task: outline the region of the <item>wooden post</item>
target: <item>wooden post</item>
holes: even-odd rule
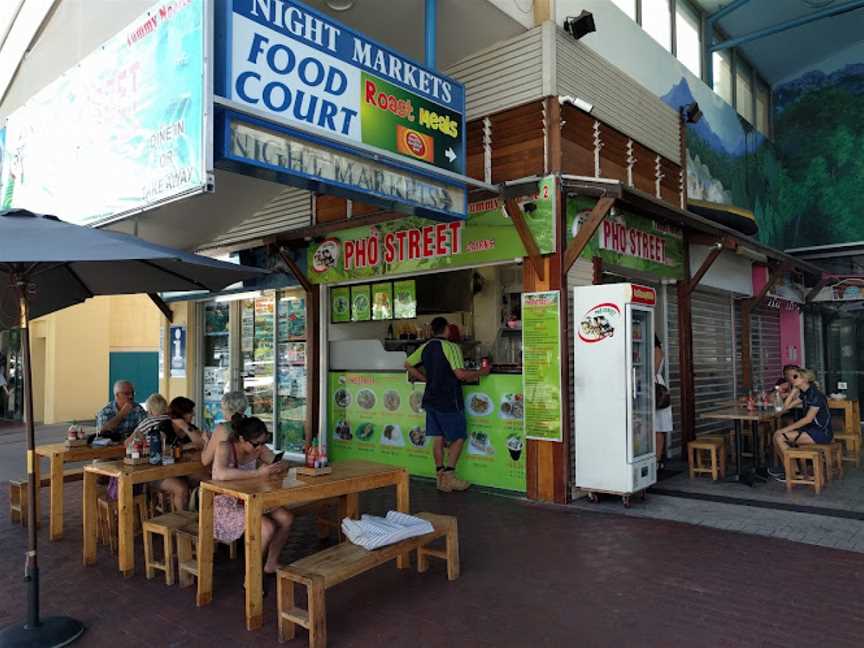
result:
[[[596,256],[592,258],[592,284],[599,285],[603,283],[603,261],[602,257]]]
[[[581,225],[577,235],[569,244],[563,254],[563,258],[564,272],[567,272],[581,255],[588,243],[595,234],[614,204],[615,198],[603,197],[598,200],[593,209],[588,219]]]
[[[682,452],[688,442],[695,438],[695,385],[693,361],[692,326],[692,305],[691,298],[689,258],[689,238],[685,231],[683,239],[683,269],[684,277],[677,283],[678,301],[679,357],[679,368],[681,379],[681,418]]]

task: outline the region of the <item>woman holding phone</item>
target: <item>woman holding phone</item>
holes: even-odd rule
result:
[[[230,422],[230,432],[227,440],[219,443],[215,451],[212,473],[214,479],[220,481],[242,480],[257,477],[276,477],[287,471],[288,464],[283,462],[268,463],[261,460],[271,435],[265,424],[258,418],[235,413]],[[264,573],[271,574],[277,572],[279,555],[288,538],[294,516],[286,509],[280,507],[268,511],[262,518],[261,539],[265,558]],[[245,510],[242,501],[230,496],[218,495],[214,499],[214,537],[221,542],[230,543],[240,538],[245,532]]]
[[[797,368],[791,372],[792,389],[784,404],[786,410],[798,407],[803,408],[803,416],[793,423],[778,430],[774,435],[774,444],[777,457],[782,463],[785,451],[792,447],[818,443],[830,443],[833,439],[833,432],[831,428],[831,415],[826,396],[817,389],[815,374],[808,369]],[[781,480],[786,479],[782,468],[776,471],[771,474]]]

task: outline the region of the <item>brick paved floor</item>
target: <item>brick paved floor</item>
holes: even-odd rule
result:
[[[327,596],[330,643],[334,648],[423,646],[725,646],[860,646],[864,607],[864,562],[859,554],[762,537],[671,522],[539,505],[479,492],[441,496],[426,481],[412,481],[412,508],[457,514],[460,522],[463,575],[456,583],[447,582],[440,563],[423,575],[386,566],[331,589]],[[245,630],[242,612],[242,561],[217,561],[215,599],[209,607],[195,608],[193,592],[143,578],[140,546],[135,577],[122,579],[107,551],[100,549],[98,565],[86,569],[80,565],[80,486],[67,489],[66,540],[40,544],[44,613],[70,613],[89,626],[80,646],[147,646],[276,645],[275,596],[265,598],[265,627],[253,634]],[[0,626],[22,618],[24,611],[21,577],[25,533],[7,521],[5,490],[0,497]],[[281,557],[288,562],[313,549],[316,543],[310,519],[299,520],[295,541]],[[363,498],[364,511],[382,512],[393,503],[390,492]],[[286,646],[305,646],[305,633]]]

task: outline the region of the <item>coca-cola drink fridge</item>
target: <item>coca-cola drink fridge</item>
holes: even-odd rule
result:
[[[655,374],[653,348],[656,293],[652,288],[630,283],[618,283],[573,288],[574,338],[573,378],[574,405],[575,486],[587,492],[589,499],[595,500],[598,493],[620,495],[628,507],[632,493],[642,493],[656,482],[656,465],[654,427],[655,401],[654,390]]]

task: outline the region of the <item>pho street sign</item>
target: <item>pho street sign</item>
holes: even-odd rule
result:
[[[221,138],[217,132],[217,166],[318,192],[324,184],[330,193],[379,205],[387,209],[437,219],[465,219],[467,212],[466,192],[461,185],[443,179],[419,174],[402,165],[390,165],[361,156],[349,149],[322,143],[311,137],[273,126],[265,121],[226,111]]]

